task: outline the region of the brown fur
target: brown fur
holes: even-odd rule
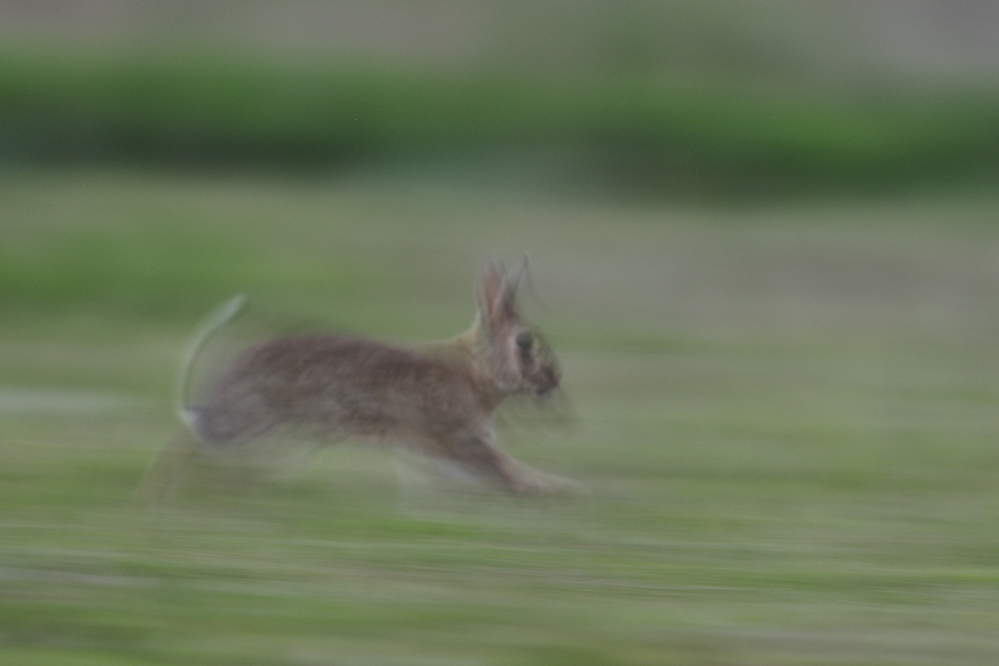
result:
[[[185,419],[196,439],[208,445],[233,446],[259,437],[279,426],[300,426],[325,439],[360,437],[394,444],[452,463],[468,473],[514,493],[545,493],[569,487],[568,481],[528,468],[495,446],[493,434],[493,416],[502,399],[514,393],[543,394],[559,386],[560,376],[554,356],[537,332],[531,331],[517,314],[515,302],[517,285],[524,270],[515,278],[508,277],[501,264],[492,260],[485,263],[477,288],[478,316],[472,328],[460,336],[417,349],[399,347],[361,338],[336,335],[274,338],[250,348],[218,379],[202,403],[185,408]],[[174,454],[166,459],[186,458]]]

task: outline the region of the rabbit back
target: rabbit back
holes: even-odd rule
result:
[[[216,383],[202,403],[190,407],[192,427],[201,439],[214,443],[235,443],[259,436],[279,425],[304,425],[331,437],[359,436],[421,440],[441,440],[483,428],[494,406],[488,387],[477,379],[471,365],[458,355],[437,355],[347,336],[279,337],[249,348]]]

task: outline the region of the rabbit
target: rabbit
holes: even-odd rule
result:
[[[180,376],[177,411],[185,427],[176,435],[147,474],[143,496],[153,500],[173,484],[184,461],[201,446],[234,447],[258,438],[281,426],[300,426],[324,439],[361,438],[387,443],[449,463],[466,474],[511,493],[543,495],[580,488],[577,483],[536,470],[512,457],[496,445],[493,425],[495,412],[504,399],[517,393],[544,397],[559,388],[561,375],[556,357],[544,338],[517,314],[516,291],[527,269],[526,256],[519,271],[511,277],[499,261],[491,257],[484,262],[476,287],[477,315],[471,328],[457,337],[416,348],[405,348],[358,337],[335,335],[273,338],[246,349],[218,379],[201,402],[186,406],[187,373],[205,339],[233,316],[242,304],[241,296],[232,300],[206,322],[194,337]]]

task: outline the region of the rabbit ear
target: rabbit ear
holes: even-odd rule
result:
[[[519,265],[514,272],[512,277],[508,277],[508,285],[514,297],[525,279],[529,280],[529,266],[528,255],[525,253],[522,258]]]
[[[515,299],[515,289],[508,279],[503,265],[496,257],[489,257],[485,262],[481,271],[477,288],[477,298],[480,316],[480,320],[491,329],[505,321],[515,317],[514,303]]]

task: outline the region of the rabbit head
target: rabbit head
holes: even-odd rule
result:
[[[491,257],[484,265],[477,286],[478,312],[475,333],[477,351],[497,389],[504,394],[525,393],[542,396],[558,386],[561,376],[554,352],[541,335],[519,316],[516,306],[517,290],[527,271],[526,256],[515,275],[508,275],[501,262]]]

